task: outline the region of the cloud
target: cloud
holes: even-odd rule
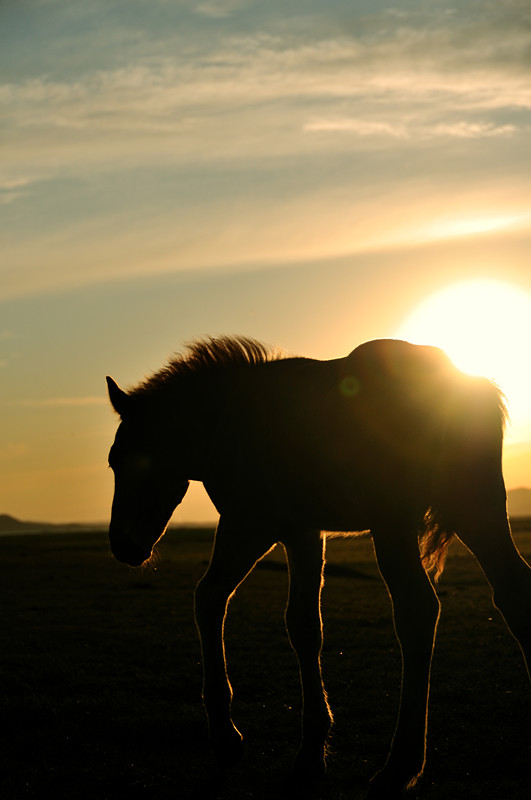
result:
[[[0,288],[1,297],[159,272],[276,263],[338,255],[404,239],[418,224],[427,228],[443,206],[461,204],[480,217],[498,214],[518,215],[529,206],[529,191],[520,166],[528,151],[531,103],[529,68],[531,28],[525,24],[525,3],[484,4],[479,20],[465,2],[456,13],[436,13],[421,4],[415,13],[404,10],[350,16],[332,10],[302,17],[294,10],[286,25],[285,6],[254,4],[261,25],[238,25],[239,15],[224,25],[197,18],[237,12],[242,2],[205,2],[184,4],[196,27],[137,34],[135,51],[131,28],[124,34],[128,46],[112,62],[81,56],[70,79],[55,71],[4,83],[0,88],[0,111],[4,127],[4,172],[0,177],[0,198],[10,219],[2,254],[11,276]],[[83,41],[88,53],[89,33]]]
[[[427,131],[427,135],[431,133],[435,136],[445,136],[457,138],[469,139],[511,136],[518,131],[515,125],[507,124],[497,125],[492,122],[481,122],[463,121],[454,123],[440,124],[435,125],[432,129]]]
[[[3,253],[7,263],[18,264],[11,280],[0,287],[0,300],[31,293],[64,290],[122,279],[182,272],[248,270],[321,260],[432,239],[440,237],[440,223],[451,208],[453,229],[457,234],[459,219],[518,218],[520,227],[528,228],[529,190],[525,182],[514,184],[511,176],[488,173],[469,179],[468,165],[460,159],[458,174],[448,168],[448,159],[441,158],[437,171],[433,170],[431,150],[426,156],[429,168],[425,175],[420,159],[412,175],[408,158],[402,167],[394,167],[393,179],[374,168],[380,158],[340,159],[330,163],[330,172],[324,175],[319,164],[314,175],[298,174],[298,164],[262,174],[251,173],[248,186],[215,174],[210,180],[192,175],[192,182],[204,183],[199,194],[192,186],[182,185],[182,198],[163,209],[168,195],[152,198],[139,214],[131,209],[125,219],[115,213],[103,219],[71,223],[68,230],[42,236],[29,246],[26,241],[16,242]],[[131,186],[118,184],[117,196],[132,196]]]
[[[361,137],[385,136],[389,136],[393,138],[404,138],[409,135],[408,131],[404,125],[398,124],[393,125],[389,123],[371,120],[367,120],[355,118],[323,118],[304,123],[303,130],[307,132],[328,133],[332,132],[351,133]]]
[[[297,131],[320,120],[336,120],[336,126],[355,125],[342,120],[358,119],[356,132],[367,140],[373,133],[402,138],[401,125],[407,127],[407,139],[434,130],[439,138],[457,136],[471,124],[483,126],[481,135],[499,135],[518,130],[525,121],[516,111],[531,111],[531,84],[529,80],[530,29],[523,24],[524,5],[512,4],[507,18],[489,6],[479,21],[455,15],[374,14],[333,35],[319,33],[318,26],[304,37],[295,23],[288,34],[272,25],[270,33],[213,36],[209,48],[176,34],[171,54],[164,46],[158,56],[140,51],[121,66],[105,69],[88,69],[74,80],[53,80],[43,75],[0,86],[0,107],[13,163],[23,170],[24,158],[40,168],[86,163],[88,169],[111,162],[114,168],[140,158],[145,162],[158,156],[175,160],[233,158],[264,154],[268,149],[279,154],[297,152]],[[199,4],[196,12],[225,14],[242,4],[228,0]],[[20,188],[15,187],[5,196],[12,202]],[[502,121],[488,118],[494,113],[506,116]],[[483,112],[482,120],[468,118]],[[356,105],[355,118],[347,111]]]
[[[3,181],[0,177],[0,205],[9,205],[17,200],[27,196],[29,187],[34,182],[33,178],[18,176],[20,177],[4,178]]]
[[[188,64],[168,59],[155,64],[137,64],[115,70],[88,74],[75,84],[60,85],[41,79],[28,85],[11,86],[0,105],[5,127],[4,154],[15,182],[21,174],[20,184],[0,190],[0,202],[6,205],[28,198],[34,187],[30,185],[44,174],[57,178],[79,176],[91,180],[95,174],[166,163],[181,167],[219,162],[308,156],[316,152],[336,152],[347,145],[346,137],[319,140],[304,133],[343,132],[357,136],[362,148],[405,145],[418,141],[515,137],[528,137],[531,85],[527,77],[489,68],[464,78],[458,64],[453,73],[419,68],[413,63],[403,64],[366,63],[356,42],[336,40],[286,48],[271,42],[254,48],[252,40],[234,42],[234,47]]]
[[[396,139],[407,139],[428,140],[436,137],[441,138],[471,139],[497,137],[506,137],[517,133],[517,126],[510,124],[504,124],[498,125],[493,122],[484,122],[462,121],[424,125],[412,122],[408,124],[397,122],[393,124],[388,122],[355,118],[323,118],[313,120],[304,124],[303,131],[311,133],[347,133],[362,137],[390,137]]]

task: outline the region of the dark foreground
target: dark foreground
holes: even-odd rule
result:
[[[234,720],[246,737],[246,755],[242,764],[223,774],[209,752],[200,698],[201,684],[200,651],[193,620],[193,589],[208,561],[213,531],[170,531],[160,548],[156,566],[136,571],[117,564],[110,555],[104,532],[0,537],[2,637],[0,655],[0,796],[6,800],[52,797],[56,800],[169,800],[244,800],[295,796],[288,782],[290,763],[296,751],[300,705],[297,668],[282,625],[287,578],[282,551],[278,548],[248,579],[232,602],[226,628],[228,659],[234,691]],[[412,796],[429,800],[520,799],[528,794],[531,776],[530,691],[519,650],[491,605],[489,589],[478,567],[459,545],[453,545],[439,591],[443,606],[433,667],[427,769],[422,783]],[[374,564],[370,540],[330,540],[323,608],[325,628],[324,673],[335,720],[327,778],[314,796],[326,800],[362,800],[369,776],[383,764],[396,717],[401,662],[392,628],[389,601]],[[517,542],[524,556],[531,557],[531,523],[515,525]]]

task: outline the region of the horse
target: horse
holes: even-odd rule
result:
[[[369,782],[368,797],[393,800],[415,785],[425,766],[427,717],[431,661],[440,608],[435,588],[451,541],[456,535],[478,560],[493,591],[493,602],[521,647],[528,672],[531,661],[531,570],[518,551],[510,531],[501,461],[506,412],[502,393],[492,381],[460,372],[441,349],[390,339],[364,342],[347,356],[325,361],[283,355],[250,339],[221,337],[196,342],[156,373],[127,392],[107,377],[110,401],[121,420],[108,458],[116,480],[109,531],[111,551],[118,560],[135,567],[149,560],[177,505],[182,501],[191,480],[201,481],[220,515],[209,566],[195,589],[195,618],[202,648],[203,696],[211,744],[225,766],[241,756],[242,736],[231,718],[232,688],[227,674],[223,631],[229,600],[259,560],[280,541],[286,550],[289,572],[289,594],[285,614],[287,633],[298,660],[302,693],[301,742],[293,766],[294,774],[311,783],[324,775],[328,738],[333,720],[321,674],[322,622],[320,604],[327,532],[370,532],[378,567],[391,599],[395,631],[402,654],[402,681],[398,719],[386,761]]]

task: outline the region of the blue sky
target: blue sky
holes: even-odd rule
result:
[[[0,436],[0,511],[27,518],[105,520],[112,490],[105,459],[116,422],[105,403],[103,378],[108,371],[125,384],[132,384],[193,338],[218,333],[247,334],[304,354],[325,358],[341,355],[364,339],[391,335],[425,297],[459,280],[496,278],[531,293],[529,258],[531,214],[531,11],[528,2],[259,2],[228,0],[205,2],[146,1],[6,0],[0,6],[0,112],[2,118],[0,316],[0,374],[3,409]],[[531,485],[527,458],[520,449],[510,468],[513,483]],[[182,507],[181,519],[211,514],[198,496]]]

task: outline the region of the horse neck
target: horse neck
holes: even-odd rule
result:
[[[162,426],[164,419],[169,419],[167,434],[175,445],[171,447],[175,452],[187,479],[204,481],[210,459],[214,440],[220,424],[226,402],[227,388],[224,382],[217,380],[209,380],[207,375],[188,382],[169,400],[166,412],[160,414]]]

